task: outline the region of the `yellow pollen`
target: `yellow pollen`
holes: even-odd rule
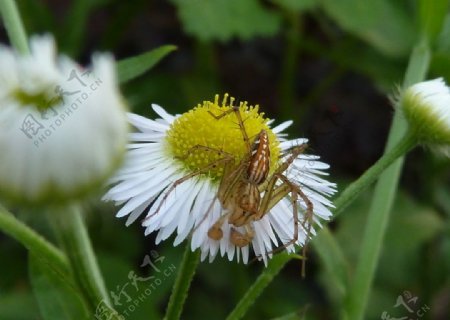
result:
[[[219,95],[215,96],[214,102],[206,101],[177,118],[172,124],[167,133],[168,150],[172,156],[178,159],[188,173],[203,169],[216,162],[217,166],[209,168],[205,173],[214,181],[218,181],[223,176],[224,164],[216,161],[224,157],[224,153],[229,154],[233,157],[235,166],[239,164],[242,159],[248,154],[244,136],[235,113],[231,112],[220,119],[214,118],[209,112],[219,116],[233,107],[234,98],[225,93],[221,102],[219,102]],[[262,129],[267,131],[270,143],[270,172],[274,171],[278,163],[280,152],[278,139],[267,124],[269,119],[264,118],[264,114],[259,112],[259,105],[251,106],[246,101],[239,104],[239,109],[251,146]],[[191,150],[195,146],[201,146],[206,148]]]

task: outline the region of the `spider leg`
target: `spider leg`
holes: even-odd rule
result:
[[[302,277],[305,277],[305,266],[307,250],[307,242],[311,235],[311,230],[313,214],[313,204],[306,195],[297,185],[293,183],[285,176],[280,174],[279,177],[281,180],[291,188],[291,199],[293,208],[294,220],[294,238],[282,246],[286,247],[297,242],[298,238],[298,222],[297,199],[298,195],[302,199],[306,206],[305,219],[302,223],[302,227],[306,232],[306,237],[304,245],[303,243],[302,254],[303,257],[302,262]]]
[[[198,144],[193,146],[188,149],[185,155],[181,156],[175,156],[175,158],[180,160],[184,160],[191,156],[194,152],[199,150],[204,151],[213,152],[211,153],[216,153],[220,156],[231,158],[233,157],[233,155],[220,149],[219,149]]]
[[[255,220],[260,220],[278,203],[285,197],[290,193],[292,194],[291,198],[292,206],[292,210],[294,225],[294,233],[292,239],[289,241],[267,253],[269,255],[277,252],[287,247],[292,244],[296,243],[298,239],[298,217],[297,198],[297,194],[293,192],[293,188],[289,180],[285,181],[283,178],[284,176],[280,174],[274,174],[269,181],[266,186],[264,196],[261,202],[261,205],[259,209],[259,214]],[[282,185],[276,186],[277,179],[282,180]]]
[[[298,240],[299,227],[298,208],[298,198],[302,199],[306,206],[305,219],[302,223],[302,227],[307,233],[307,238],[310,238],[310,229],[312,224],[313,210],[313,204],[299,186],[292,182],[283,174],[300,154],[307,148],[307,144],[302,144],[290,150],[290,153],[283,163],[281,163],[270,179],[266,183],[262,185],[262,189],[265,190],[263,199],[261,201],[258,215],[254,220],[259,220],[273,208],[280,201],[285,197],[290,194],[290,200],[292,204],[292,212],[294,224],[294,233],[292,239],[281,246],[268,253],[269,254],[276,252],[291,245],[295,245]],[[307,248],[306,243],[303,246],[302,253],[303,257],[306,258],[306,252]],[[305,261],[303,258],[302,267],[302,274],[304,277]],[[279,179],[282,183],[277,186],[276,183]]]
[[[216,160],[204,167],[188,174],[177,180],[172,183],[170,187],[166,190],[164,195],[158,206],[154,212],[146,217],[142,220],[145,221],[149,219],[158,213],[162,207],[165,201],[171,193],[175,190],[177,186],[190,179],[207,171],[216,167],[221,164],[226,164],[233,161],[234,159],[231,154],[227,153],[222,150],[200,145],[192,146],[187,152],[185,156],[179,157],[179,159],[185,159],[192,155],[193,152],[197,150],[202,150],[207,151],[216,152],[220,155],[223,155],[223,157]]]
[[[238,120],[238,124],[243,136],[244,143],[246,144],[247,151],[249,152],[251,151],[251,147],[247,132],[246,131],[241,113],[240,112],[239,106],[231,106],[228,110],[218,115],[213,114],[212,112],[208,110],[208,113],[217,120],[218,120],[229,114],[234,112]]]
[[[277,169],[274,174],[281,174],[286,171],[296,158],[305,151],[308,146],[305,142],[302,145],[296,146],[289,150],[290,154],[280,165]]]
[[[243,173],[246,169],[246,166],[244,162],[242,162],[235,168],[231,170],[231,163],[225,167],[223,178],[222,178],[220,183],[219,188],[217,195],[221,200],[222,205],[225,207],[229,199],[233,196],[235,192],[235,188],[237,184],[241,179]]]
[[[225,208],[225,204],[230,200],[230,198],[233,194],[233,190],[236,184],[239,180],[242,170],[246,168],[241,165],[234,169],[230,172],[233,161],[225,162],[224,175],[219,186],[218,191],[215,196],[199,223],[196,225],[192,231],[193,234],[198,228],[206,219],[212,208],[216,199],[218,198],[220,199],[222,208]],[[209,237],[215,240],[220,240],[223,235],[222,230],[217,231],[218,226],[220,228],[225,220],[232,212],[227,212],[218,219],[210,228],[208,232]]]
[[[271,178],[261,185],[261,189],[265,191],[264,196],[261,202],[260,209],[260,214],[256,220],[260,219],[276,205],[282,199],[292,191],[294,186],[296,187],[296,185],[292,184],[287,177],[282,174],[289,168],[289,167],[298,156],[307,148],[307,144],[302,144],[292,149],[291,153],[287,159],[282,163],[279,166],[273,174]],[[283,180],[284,183],[278,186],[276,186],[277,179]]]
[[[224,178],[222,178],[218,191],[215,198],[219,198],[223,209],[228,211],[220,217],[208,230],[208,236],[212,239],[216,240],[220,240],[223,236],[223,232],[221,228],[225,220],[227,220],[232,213],[233,213],[234,207],[229,208],[229,202],[233,203],[233,197],[235,192],[236,186],[239,183],[242,170],[244,170],[246,166],[239,165],[237,169],[234,169],[228,176],[229,167],[231,167],[227,164],[224,171]],[[213,200],[210,206],[202,219],[200,223],[194,230],[205,220],[207,216],[213,205],[214,201]]]

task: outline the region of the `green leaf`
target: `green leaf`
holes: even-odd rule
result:
[[[444,77],[448,83],[450,80],[450,14],[448,14],[443,23],[442,27],[438,36],[435,43],[436,49],[433,55],[430,68],[431,77]]]
[[[436,48],[438,52],[443,52],[449,54],[450,54],[450,14],[448,14],[445,19],[437,39]]]
[[[432,76],[432,78],[437,77],[443,77],[446,79],[447,83],[450,81],[450,57],[449,53],[435,53],[433,56],[430,67],[430,73]]]
[[[445,280],[448,274],[445,270],[445,260],[447,256],[444,251],[440,252],[437,248],[445,244],[445,231],[447,227],[441,216],[431,207],[419,204],[403,193],[399,193],[393,208],[391,219],[384,241],[383,251],[380,257],[373,292],[379,293],[370,300],[366,316],[369,319],[379,318],[382,310],[391,306],[395,303],[397,296],[405,290],[409,290],[419,295],[419,299],[426,299],[423,291],[425,287],[430,292],[437,292],[439,287]],[[383,300],[388,297],[388,301]]]
[[[61,320],[72,319],[76,320],[83,319],[91,319],[90,315],[86,306],[75,286],[72,279],[67,279],[56,273],[40,258],[30,253],[29,258],[29,271],[32,285],[43,319],[48,320]]]
[[[272,0],[272,2],[283,8],[287,10],[296,11],[303,11],[312,9],[318,5],[317,0]]]
[[[381,0],[371,1],[349,0],[321,0],[322,6],[326,13],[332,17],[344,30],[354,34],[370,44],[380,51],[387,55],[394,56],[402,56],[408,54],[412,46],[416,32],[408,12],[396,1]]]
[[[235,37],[244,40],[257,36],[272,36],[279,30],[281,23],[281,19],[278,13],[266,9],[256,0],[248,0],[244,1],[238,0],[171,0],[177,7],[178,11],[178,15],[182,23],[185,32],[201,40],[206,41],[212,40],[227,41]]]
[[[441,30],[444,20],[448,10],[448,0],[435,0],[431,1],[427,0],[421,0],[419,3],[420,15],[419,13],[420,20],[421,30],[427,35],[429,40],[434,42],[434,40]]]
[[[324,269],[323,276],[323,282],[328,289],[328,293],[335,303],[335,304],[339,304],[344,298],[348,288],[349,276],[349,265],[336,239],[327,227],[325,226],[318,234],[317,236],[313,238],[313,245],[316,252]]]
[[[166,45],[140,55],[122,60],[118,62],[117,66],[119,78],[119,83],[124,83],[141,75],[152,68],[152,67],[168,54],[176,49],[178,47],[171,45]]]

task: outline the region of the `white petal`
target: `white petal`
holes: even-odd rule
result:
[[[166,132],[169,127],[168,125],[164,125],[157,122],[153,120],[148,119],[139,115],[131,113],[128,113],[127,115],[130,122],[132,124],[139,129],[144,132]]]
[[[171,123],[174,121],[175,117],[167,113],[163,108],[156,104],[152,104],[152,109],[163,119],[168,123],[170,124]]]
[[[290,120],[282,123],[273,128],[272,127],[272,131],[276,134],[278,134],[283,131],[287,128],[292,125],[293,121],[291,120]]]

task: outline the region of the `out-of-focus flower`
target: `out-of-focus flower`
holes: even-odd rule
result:
[[[125,152],[128,128],[125,104],[118,89],[113,58],[106,54],[93,56],[92,68],[84,69],[65,56],[57,56],[54,42],[51,36],[33,37],[30,42],[31,51],[30,55],[20,55],[8,47],[0,46],[0,195],[6,200],[32,204],[63,203],[68,200],[78,199],[103,184],[119,164]]]
[[[171,115],[158,105],[152,105],[153,109],[160,117],[154,121],[135,114],[129,114],[129,121],[139,131],[132,134],[124,166],[111,181],[113,185],[104,198],[122,206],[116,217],[128,216],[127,226],[144,213],[143,225],[147,234],[159,230],[156,240],[157,244],[176,232],[174,246],[191,236],[191,250],[201,248],[203,260],[208,256],[211,262],[217,254],[248,261],[250,248],[266,262],[277,245],[288,244],[286,248],[290,253],[295,250],[291,240],[296,239],[295,244],[303,245],[308,237],[315,232],[304,223],[308,205],[302,197],[296,197],[294,206],[294,197],[284,180],[275,178],[279,172],[293,185],[301,189],[313,206],[313,222],[330,219],[332,203],[328,199],[335,191],[335,185],[322,178],[329,166],[319,161],[317,156],[302,154],[294,155],[293,150],[306,143],[306,139],[287,140],[283,132],[293,121],[287,121],[271,129],[272,120],[268,120],[258,109],[243,102],[238,108],[233,106],[233,99],[225,95],[220,103],[218,95],[213,102],[206,101],[186,113],[176,116]],[[250,164],[256,164],[252,169],[267,174],[259,176],[261,183],[257,185],[258,195],[247,193],[246,188],[251,181]],[[238,207],[249,199],[257,204],[257,212],[247,219],[247,212]],[[263,143],[261,131],[267,135],[267,149],[255,150]],[[258,159],[265,159],[271,166],[257,169]],[[267,211],[260,211],[264,206],[264,200],[270,200]],[[248,242],[238,243],[246,234]],[[297,238],[295,235],[295,221],[298,222]],[[283,164],[287,165],[287,170],[279,171]],[[273,192],[277,186],[284,186],[277,192]],[[276,184],[271,189],[269,181]],[[252,145],[252,149],[248,151],[248,145]]]

